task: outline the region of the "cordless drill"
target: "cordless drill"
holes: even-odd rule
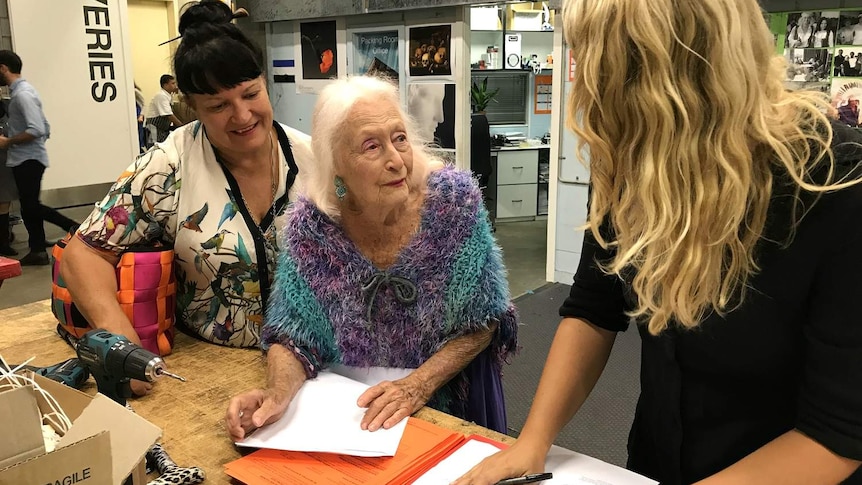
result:
[[[88,332],[77,340],[75,347],[79,361],[89,369],[97,384],[98,391],[122,405],[126,405],[126,399],[131,396],[130,379],[153,382],[163,376],[168,376],[185,382],[184,378],[167,371],[165,363],[160,357],[149,351],[130,342],[126,337],[101,330],[96,329]]]

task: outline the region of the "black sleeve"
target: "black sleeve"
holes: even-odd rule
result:
[[[617,276],[606,274],[599,266],[599,262],[608,262],[614,254],[600,246],[588,228],[584,237],[580,261],[573,282],[569,297],[565,301],[560,309],[560,315],[564,317],[579,318],[604,329],[612,331],[623,331],[627,329],[629,317],[625,313],[625,303],[623,283]],[[606,233],[603,229],[602,234]]]
[[[862,461],[862,312],[862,219],[862,186],[858,185],[823,197],[822,206],[809,216],[816,216],[826,249],[820,258],[810,297],[809,318],[804,333],[806,352],[798,403],[797,429],[840,456]]]

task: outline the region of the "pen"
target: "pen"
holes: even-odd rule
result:
[[[548,480],[549,480],[553,477],[553,473],[539,473],[535,474],[529,474],[524,476],[506,479],[498,481],[496,485],[517,485],[526,484]]]

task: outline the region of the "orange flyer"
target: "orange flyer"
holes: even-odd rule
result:
[[[466,440],[463,435],[419,419],[410,417],[395,455],[391,457],[359,457],[339,454],[299,452],[262,449],[225,465],[225,472],[230,476],[248,485],[271,484],[330,485],[401,485],[412,482],[446,457]]]

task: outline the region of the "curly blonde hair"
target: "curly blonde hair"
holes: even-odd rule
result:
[[[587,226],[602,247],[614,249],[613,259],[600,263],[609,274],[630,276],[638,304],[629,314],[657,335],[673,322],[685,328],[695,328],[709,312],[725,313],[743,302],[748,281],[758,270],[754,247],[762,237],[772,193],[773,173],[787,173],[801,190],[821,192],[845,187],[856,181],[833,181],[832,128],[824,113],[829,103],[818,93],[787,91],[783,84],[786,62],[775,54],[774,42],[756,0],[569,0],[564,7],[565,35],[576,62],[572,93],[568,101],[568,125],[580,138],[579,152],[588,147],[592,189]],[[810,173],[815,161],[825,160],[830,168],[826,183],[813,181]],[[612,239],[605,239],[598,229],[605,221],[611,225]]]

